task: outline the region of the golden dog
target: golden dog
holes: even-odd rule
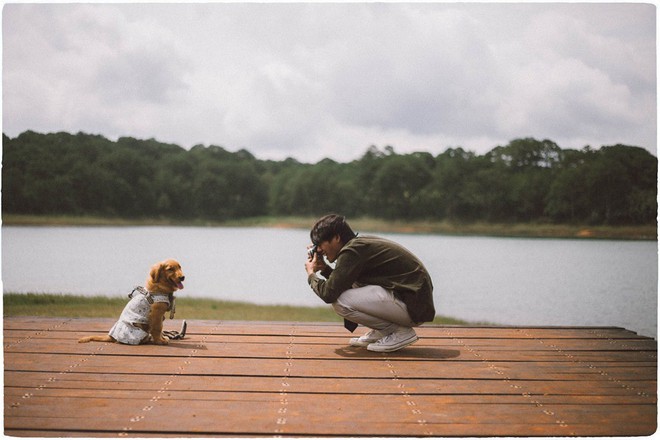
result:
[[[92,341],[109,342],[117,342],[134,345],[150,342],[160,345],[168,344],[168,340],[162,336],[163,323],[166,311],[171,310],[173,317],[174,297],[174,292],[184,288],[182,283],[185,279],[181,266],[176,260],[169,259],[152,266],[146,285],[146,290],[137,287],[130,295],[131,299],[124,309],[119,319],[106,336],[89,336],[81,338],[78,342],[83,343]]]

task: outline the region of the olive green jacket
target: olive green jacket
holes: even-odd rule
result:
[[[368,236],[359,236],[346,243],[337,256],[334,270],[328,267],[321,273],[322,277],[316,274],[309,275],[308,282],[316,294],[327,303],[334,303],[342,293],[355,286],[376,285],[392,291],[396,297],[405,303],[412,320],[417,323],[432,321],[435,316],[432,281],[426,269],[419,259],[401,245],[383,238]]]

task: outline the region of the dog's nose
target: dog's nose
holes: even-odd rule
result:
[[[180,281],[184,281],[185,280],[185,276],[181,276],[179,279]]]

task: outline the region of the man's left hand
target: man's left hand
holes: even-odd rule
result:
[[[315,252],[311,260],[307,259],[305,265],[306,270],[308,275],[315,273],[324,269],[327,265],[323,256]]]

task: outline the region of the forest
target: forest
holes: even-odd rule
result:
[[[515,139],[482,155],[460,148],[450,148],[435,156],[426,152],[397,154],[392,146],[369,147],[360,158],[347,163],[325,159],[311,165],[291,158],[282,161],[260,160],[246,150],[231,152],[220,146],[197,145],[187,150],[177,145],[125,137],[112,141],[100,135],[64,132],[44,134],[27,131],[14,138],[2,137],[2,211],[10,214],[97,216],[137,219],[205,220],[220,221],[261,216],[319,216],[329,212],[337,212],[353,217],[371,217],[392,220],[445,220],[453,222],[536,222],[599,225],[630,225],[655,224],[657,212],[657,158],[643,148],[618,144],[595,149],[587,146],[580,150],[563,149],[552,141],[529,138]]]

